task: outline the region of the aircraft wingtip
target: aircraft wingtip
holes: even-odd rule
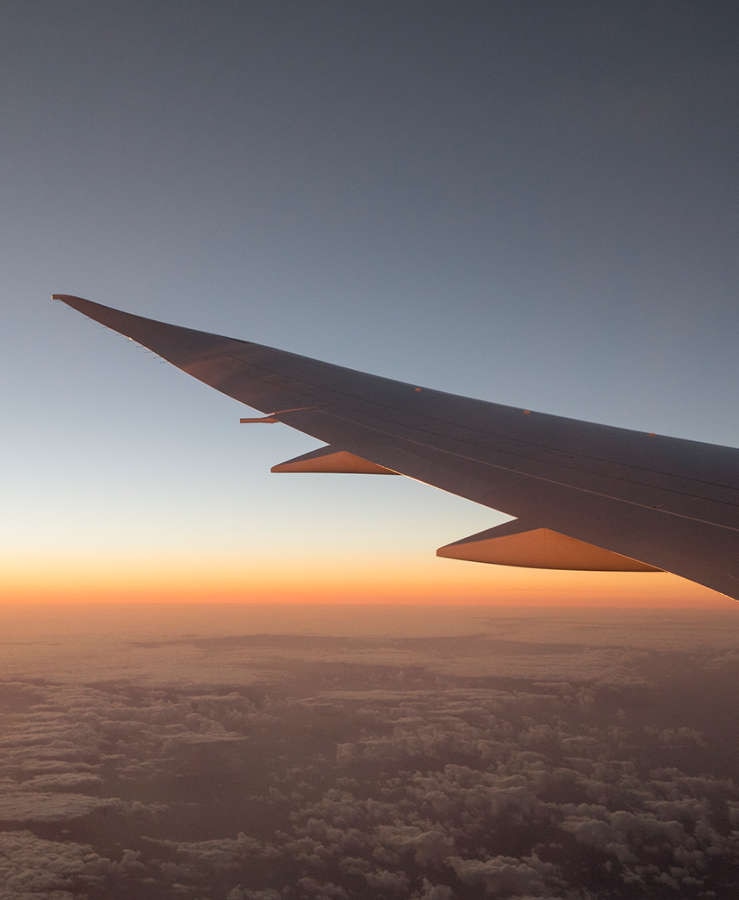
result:
[[[87,315],[91,315],[92,311],[101,306],[80,296],[63,293],[51,293],[51,301],[60,301],[72,308]]]

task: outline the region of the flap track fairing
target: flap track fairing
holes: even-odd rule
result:
[[[640,561],[546,528],[528,528],[517,519],[441,547],[437,551],[437,556],[449,558],[503,565],[538,568],[591,571],[609,571],[652,572],[661,570]]]
[[[395,475],[399,473],[372,462],[361,457],[327,444],[326,446],[276,465],[271,468],[272,472],[280,473],[291,472],[326,473],[375,474]]]

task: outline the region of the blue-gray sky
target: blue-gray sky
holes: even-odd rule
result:
[[[495,514],[399,479],[296,480],[265,474],[270,464],[314,446],[285,428],[238,430],[239,407],[46,299],[51,291],[74,293],[155,318],[247,338],[445,390],[586,419],[731,445],[739,445],[736,156],[737,14],[732,3],[440,3],[6,2],[0,31],[2,350],[4,552],[32,563],[50,553],[124,553],[130,560],[211,550],[247,562],[264,554],[269,536],[293,529],[297,558],[419,554],[495,522]]]

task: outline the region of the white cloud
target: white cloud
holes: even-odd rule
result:
[[[24,791],[0,795],[0,822],[13,823],[43,823],[60,822],[80,818],[98,810],[118,805],[119,801],[80,794],[68,793],[47,793]]]
[[[79,879],[90,886],[98,884],[108,867],[108,860],[98,856],[90,846],[72,842],[56,842],[39,838],[27,831],[0,832],[0,900],[39,900],[50,897],[54,900],[73,900],[77,896],[67,891]]]
[[[486,896],[509,896],[513,894],[534,893],[538,894],[546,890],[544,879],[554,874],[555,869],[553,865],[543,862],[534,855],[520,859],[512,857],[498,856],[486,859],[469,859],[453,858],[448,860],[463,884],[483,890]]]

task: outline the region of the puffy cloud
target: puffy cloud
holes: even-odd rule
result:
[[[98,775],[90,772],[80,771],[62,771],[62,772],[37,775],[22,782],[21,786],[23,790],[40,792],[57,790],[74,793],[94,792],[102,786],[104,780]]]
[[[237,887],[229,891],[226,900],[282,900],[282,892],[272,889],[258,890],[244,889]]]
[[[349,895],[344,888],[331,882],[322,882],[310,877],[300,878],[297,885],[304,896],[319,898],[322,900],[349,900]]]
[[[48,793],[21,791],[0,795],[0,823],[57,823],[80,818],[98,810],[108,808],[117,805],[117,801],[80,794],[66,793]]]
[[[90,846],[68,841],[60,842],[42,839],[27,831],[0,831],[0,900],[38,900],[42,897],[57,900],[76,900],[72,888],[76,882],[90,886],[99,885],[103,876],[108,870],[109,861],[98,856]]]
[[[408,888],[408,877],[402,872],[393,872],[386,870],[377,870],[364,875],[368,887],[377,895],[403,897],[407,896]]]
[[[223,838],[193,842],[177,842],[162,840],[151,843],[174,850],[177,855],[206,866],[216,871],[227,871],[237,868],[246,861],[265,856],[265,849],[263,844],[257,840],[241,832],[234,838]]]
[[[509,896],[514,894],[533,893],[538,894],[546,890],[545,879],[554,874],[555,868],[552,864],[542,862],[538,857],[532,855],[521,859],[512,857],[498,856],[486,859],[468,859],[452,858],[449,862],[464,885],[483,890],[486,896]]]
[[[438,866],[456,851],[453,839],[440,829],[423,830],[419,826],[411,825],[385,825],[379,827],[376,832],[376,839],[383,847],[392,849],[400,855],[406,854],[414,860],[417,865],[424,868]]]
[[[454,890],[447,885],[435,884],[424,878],[421,888],[418,893],[414,894],[412,900],[454,900],[455,896]]]

